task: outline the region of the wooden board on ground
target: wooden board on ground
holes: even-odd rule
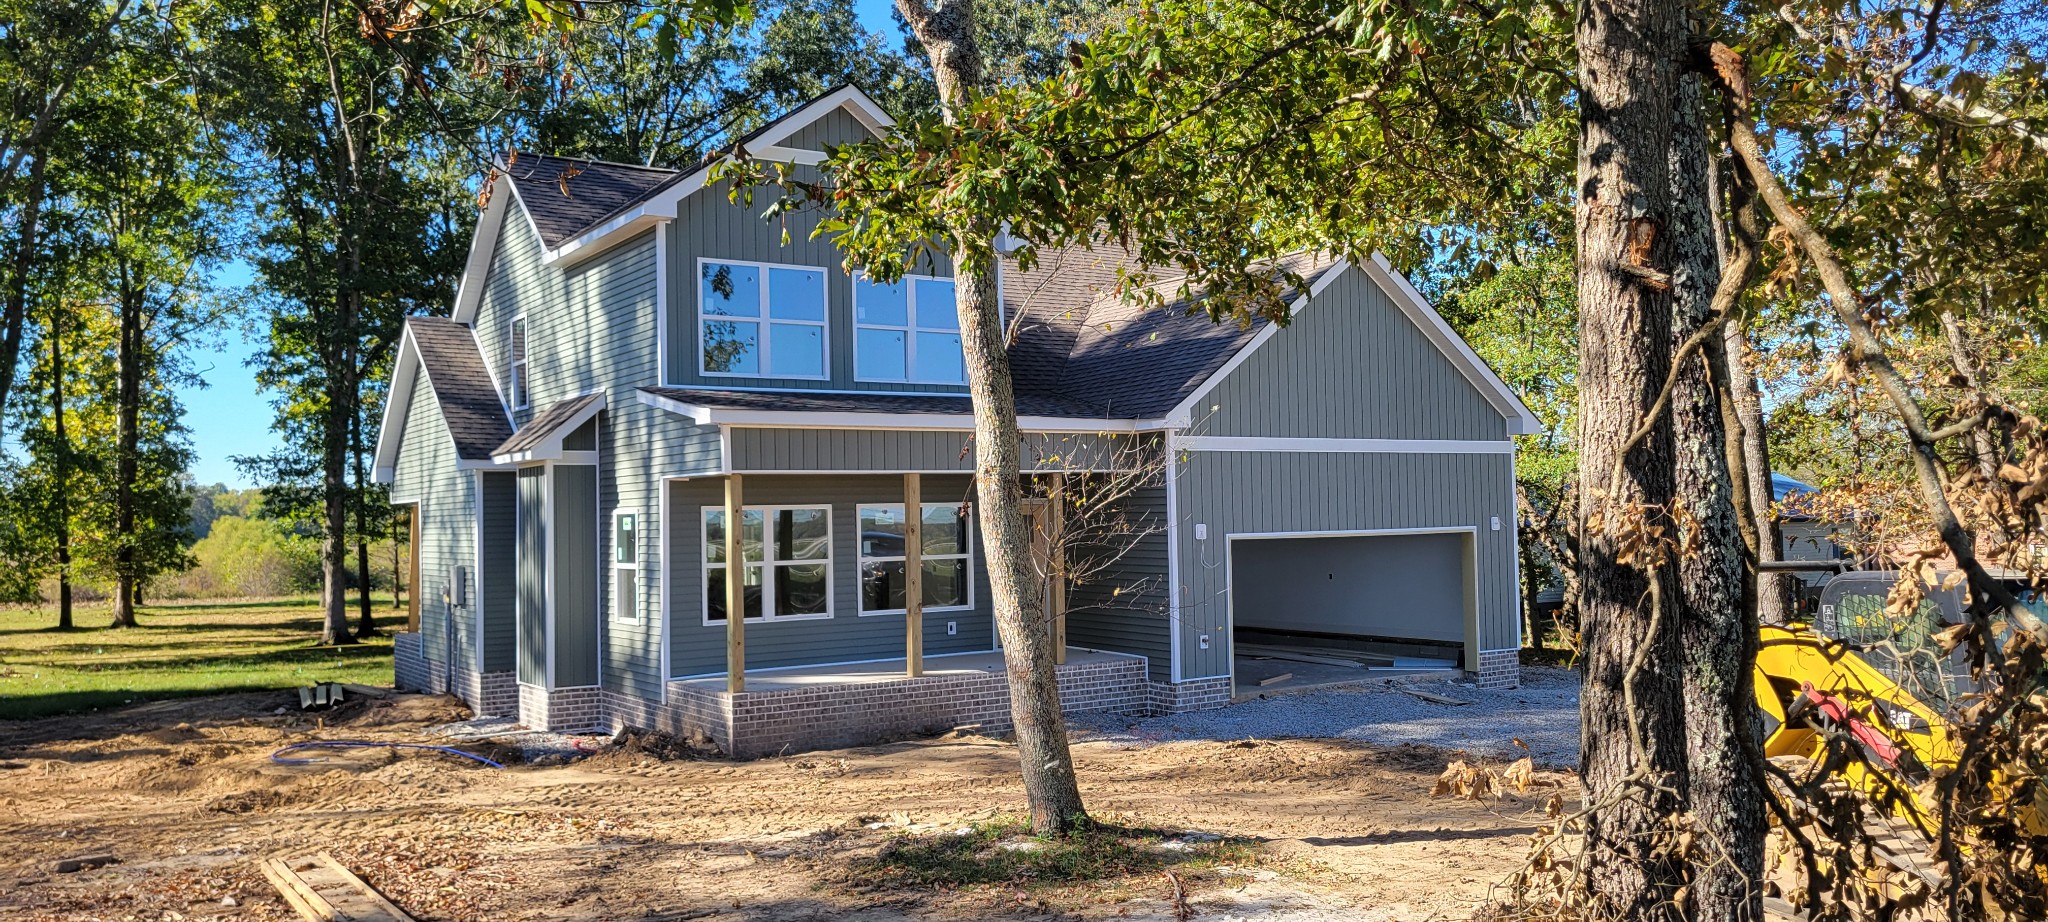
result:
[[[1394,663],[1394,655],[1332,647],[1311,647],[1298,645],[1240,642],[1235,646],[1239,652],[1281,659],[1280,654],[1295,654],[1356,661],[1368,665],[1388,665]]]
[[[1409,695],[1428,702],[1451,706],[1461,706],[1470,704],[1472,702],[1410,688],[1402,688],[1403,692]]]
[[[1361,661],[1325,655],[1302,653],[1282,648],[1267,647],[1262,645],[1238,644],[1237,654],[1259,658],[1361,669],[1365,667]]]
[[[1257,684],[1262,687],[1274,685],[1293,678],[1293,674],[1291,673],[1283,673],[1260,680]]]
[[[289,904],[309,922],[413,922],[412,918],[325,852],[290,859],[266,858],[261,863],[261,870]]]

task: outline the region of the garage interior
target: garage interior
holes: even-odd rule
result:
[[[1473,536],[1468,530],[1426,532],[1263,537],[1242,534],[1231,538],[1232,652],[1237,695],[1455,671],[1461,667],[1474,630]]]

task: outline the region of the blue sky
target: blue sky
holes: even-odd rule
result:
[[[233,456],[261,455],[277,448],[279,440],[269,427],[273,414],[268,395],[258,391],[249,361],[262,347],[243,330],[224,330],[217,343],[193,351],[190,358],[206,385],[182,387],[178,392],[197,457],[191,473],[200,484],[222,483],[239,488],[258,486],[237,470],[231,460]],[[892,18],[893,0],[856,0],[856,11],[866,28],[888,37],[893,45],[898,31]],[[215,281],[222,286],[241,286],[249,281],[250,267],[239,263],[227,267]]]

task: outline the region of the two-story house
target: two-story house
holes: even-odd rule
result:
[[[415,522],[415,622],[396,647],[399,685],[455,692],[479,711],[553,729],[644,727],[709,737],[738,755],[847,743],[971,722],[1006,723],[1006,694],[969,474],[971,419],[950,279],[944,266],[888,286],[845,271],[830,241],[809,239],[815,215],[770,222],[731,201],[709,165],[678,171],[523,154],[494,179],[450,317],[411,319],[396,361],[375,469]],[[1511,435],[1535,429],[1530,413],[1384,259],[1348,264],[1302,258],[1292,324],[1219,325],[1175,310],[1143,310],[1109,295],[1121,257],[1111,248],[1045,254],[1030,273],[1008,263],[1001,274],[1021,425],[1043,448],[1026,457],[1026,477],[1098,477],[1131,453],[1101,449],[1117,440],[1149,449],[1161,473],[1123,501],[1152,526],[1086,580],[1051,587],[1047,609],[1068,650],[1061,670],[1068,708],[1164,712],[1216,705],[1232,697],[1236,632],[1261,631],[1299,645],[1380,643],[1439,652],[1490,685],[1515,682],[1519,628]],[[749,156],[815,169],[826,147],[888,131],[892,120],[855,88],[841,88],[741,140]],[[729,546],[745,559],[735,588]]]

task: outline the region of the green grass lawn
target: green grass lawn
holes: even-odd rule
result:
[[[111,629],[105,607],[76,609],[74,620],[80,626],[68,631],[56,630],[53,608],[0,610],[0,719],[19,719],[100,709],[139,701],[227,692],[292,688],[320,682],[350,682],[388,686],[392,677],[390,636],[336,649],[317,646],[321,615],[313,600],[266,600],[168,604],[143,607],[138,628]],[[404,614],[379,608],[379,624],[386,632],[402,628]]]

